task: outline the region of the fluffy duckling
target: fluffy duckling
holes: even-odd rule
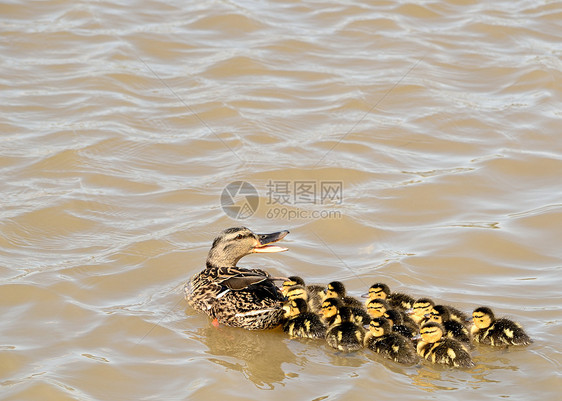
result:
[[[436,322],[427,322],[420,328],[420,335],[421,339],[417,346],[417,353],[423,358],[435,364],[440,364],[451,367],[468,368],[473,367],[474,363],[467,349],[459,342],[451,338],[443,337],[444,333],[444,329],[442,325]]]
[[[403,311],[412,308],[415,301],[414,298],[406,294],[401,293],[391,292],[389,286],[383,283],[375,283],[370,287],[367,295],[369,299],[380,298],[386,300],[392,309],[398,309]]]
[[[324,322],[326,326],[330,327],[334,322],[338,314],[338,312],[344,305],[340,298],[331,298],[326,298],[321,305],[321,309],[320,313]]]
[[[413,323],[405,322],[402,314],[397,310],[392,309],[385,312],[384,317],[387,318],[391,326],[392,331],[402,335],[407,338],[410,339],[416,335],[418,331],[417,325],[412,321]]]
[[[284,323],[283,328],[284,332],[288,333],[291,338],[311,338],[313,339],[324,338],[326,334],[326,327],[319,316],[317,314],[308,311],[308,304],[303,298],[294,298],[288,305],[289,309],[288,320]]]
[[[505,318],[496,319],[491,309],[487,307],[478,307],[473,312],[473,326],[471,330],[471,334],[476,342],[493,346],[528,345],[534,342],[524,331],[520,324]]]
[[[380,298],[375,298],[369,300],[366,305],[368,314],[373,318],[383,317],[386,312],[392,308],[389,305],[384,299]]]
[[[371,319],[369,330],[365,336],[364,342],[366,347],[386,358],[402,364],[412,364],[418,361],[418,357],[411,340],[397,333],[392,331],[389,320],[383,317]]]
[[[212,318],[214,324],[220,323],[230,326],[251,329],[268,329],[278,326],[282,321],[284,315],[283,304],[284,299],[283,295],[275,283],[276,279],[264,270],[258,269],[246,269],[237,266],[238,261],[244,256],[254,253],[266,253],[286,251],[287,249],[272,244],[287,236],[288,231],[283,231],[270,234],[256,234],[245,227],[234,227],[225,230],[214,240],[207,257],[206,266],[202,271],[196,274],[185,284],[184,291],[186,300],[193,308],[204,312]]]
[[[363,327],[354,323],[351,308],[344,306],[339,309],[335,319],[326,334],[326,342],[333,348],[345,352],[353,352],[363,348],[365,333]]]
[[[294,285],[285,290],[285,297],[290,301],[299,298],[304,300],[308,305],[308,307],[311,312],[318,313],[321,307],[321,303],[320,298],[312,298],[312,295],[305,286],[301,285]]]
[[[417,300],[416,300],[414,304],[411,309],[407,311],[410,315],[413,320],[419,325],[421,325],[427,321],[426,317],[433,309],[435,305],[434,301],[428,298],[422,298]],[[459,322],[465,325],[469,318],[466,314],[454,307],[446,305],[450,315],[450,320],[454,320]]]
[[[307,301],[309,305],[309,309],[314,312],[318,313],[320,309],[324,293],[324,287],[319,285],[305,285],[304,281],[301,277],[297,276],[290,276],[283,282],[281,291],[286,297],[290,288],[294,286],[301,286],[305,288],[307,292]]]
[[[345,307],[344,302],[339,298],[335,297],[331,297],[325,299],[322,304],[321,308],[320,313],[323,317],[324,322],[329,326],[331,325],[336,317],[338,312],[340,308]],[[353,321],[357,324],[362,326],[366,324],[372,319],[365,309],[361,308],[352,307],[348,307],[351,311]]]
[[[444,328],[446,337],[451,338],[466,344],[470,346],[471,340],[470,333],[466,326],[458,321],[451,318],[451,314],[449,308],[443,305],[435,305],[430,313],[425,316],[429,321],[433,321],[442,324],[443,328]]]
[[[345,306],[360,308],[364,308],[362,302],[350,296],[346,296],[346,289],[343,283],[339,281],[333,281],[327,285],[326,294],[325,298],[336,297],[340,298],[343,302]]]
[[[414,321],[417,325],[419,325],[424,322],[425,316],[433,310],[434,303],[431,299],[427,298],[422,298],[415,301],[411,308],[406,311],[406,312]]]

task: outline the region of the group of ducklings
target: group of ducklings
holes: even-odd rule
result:
[[[244,256],[255,253],[274,253],[288,250],[275,244],[289,234],[287,230],[266,234],[256,234],[246,227],[233,227],[222,231],[212,244],[204,269],[191,277],[184,287],[185,298],[192,307],[207,314],[216,326],[220,324],[252,330],[271,329],[282,324],[284,331],[293,337],[325,339],[330,346],[340,351],[351,352],[366,347],[388,359],[405,364],[415,363],[420,357],[433,363],[456,367],[472,367],[473,363],[470,352],[473,342],[495,346],[529,345],[532,341],[519,324],[507,319],[497,319],[489,307],[477,307],[472,314],[472,326],[468,316],[454,307],[436,304],[429,298],[415,299],[405,294],[392,292],[385,283],[376,283],[371,286],[363,302],[347,295],[345,287],[341,282],[335,281],[323,286],[305,285],[304,280],[296,276],[287,278],[273,277],[266,270],[238,267],[237,263]],[[278,281],[283,281],[282,289],[278,288]]]
[[[338,281],[331,282],[326,286],[306,285],[301,277],[293,276],[283,282],[281,291],[287,300],[284,306],[285,314],[283,329],[292,338],[325,339],[328,345],[343,352],[351,352],[367,348],[390,360],[403,364],[415,364],[420,357],[433,363],[452,367],[467,368],[474,366],[470,352],[473,342],[494,346],[506,346],[529,345],[532,341],[519,324],[504,318],[496,319],[491,309],[487,307],[477,307],[472,314],[472,319],[462,311],[447,305],[437,305],[429,298],[415,299],[407,294],[391,292],[385,283],[375,283],[369,289],[365,302],[347,295],[344,284]]]

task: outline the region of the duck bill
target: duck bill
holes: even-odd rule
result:
[[[258,234],[259,243],[253,250],[254,253],[269,253],[286,251],[289,249],[287,248],[275,245],[270,245],[279,241],[285,237],[290,231],[285,230],[283,231],[277,232],[269,234]]]

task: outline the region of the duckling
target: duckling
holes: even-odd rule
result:
[[[425,316],[430,313],[435,305],[434,301],[428,298],[423,298],[416,300],[412,308],[405,312],[410,314],[412,319],[419,325],[421,325],[427,321]],[[468,316],[461,311],[451,306],[447,305],[446,306],[448,309],[450,315],[450,319],[458,321],[462,324],[466,324],[466,321],[468,321]]]
[[[301,277],[297,276],[291,276],[283,282],[282,287],[282,293],[288,297],[288,293],[292,290],[292,287],[296,287],[302,290],[306,291],[306,300],[309,305],[309,309],[313,312],[317,313],[320,311],[324,290],[323,286],[313,285],[305,285],[304,281]]]
[[[265,271],[260,269],[248,269],[237,267],[238,260],[251,253],[268,253],[286,251],[283,247],[272,245],[286,236],[289,231],[282,231],[270,234],[256,234],[245,227],[235,227],[224,230],[214,241],[208,255],[205,269],[195,275],[185,284],[184,291],[186,300],[194,309],[202,311],[214,319],[213,323],[217,322],[230,326],[255,330],[273,328],[280,324],[284,315],[283,304],[284,296],[274,282],[284,278],[275,278]]]
[[[340,298],[334,297],[329,297],[331,298],[326,298],[322,304],[320,314],[324,317],[324,321],[328,324],[328,326],[332,323],[339,309],[345,306],[343,302]],[[368,323],[372,318],[364,308],[348,307],[351,311],[353,321],[357,324],[362,326]]]
[[[411,340],[411,338],[415,336],[418,331],[417,325],[412,321],[413,323],[405,322],[402,314],[397,310],[391,309],[384,312],[384,317],[388,319],[391,326],[392,331],[402,335],[407,338]]]
[[[427,322],[420,328],[420,335],[421,339],[417,346],[417,353],[423,358],[435,364],[440,364],[452,367],[469,368],[475,366],[468,351],[463,344],[451,338],[444,338],[444,329],[442,325],[436,322]]]
[[[311,339],[325,338],[326,332],[326,327],[319,316],[317,314],[308,311],[308,304],[303,298],[297,298],[290,301],[289,308],[289,317],[283,326],[283,330],[293,338],[297,337],[304,338],[313,338]]]
[[[505,318],[496,319],[491,309],[487,307],[478,307],[473,312],[473,325],[471,332],[475,341],[484,344],[495,346],[530,345],[533,341],[525,332],[520,324]]]
[[[366,305],[368,314],[373,318],[381,317],[389,310],[391,310],[391,308],[385,300],[381,298],[375,298],[369,300]]]
[[[427,298],[422,298],[415,301],[411,308],[406,311],[406,312],[414,321],[418,326],[423,323],[426,314],[430,313],[432,309],[435,304],[431,299]]]
[[[311,293],[316,294],[321,298],[324,293],[325,287],[326,286],[318,285],[306,285],[303,279],[299,276],[291,276],[287,278],[287,279],[283,284],[283,288],[288,287],[295,285],[302,285],[306,287]]]
[[[332,297],[333,298],[327,298],[323,301],[320,312],[323,320],[325,324],[329,327],[333,324],[337,317],[339,311],[344,305],[341,299]]]
[[[383,283],[375,283],[370,287],[367,295],[369,299],[381,298],[387,301],[389,305],[392,309],[398,309],[403,311],[412,308],[415,301],[414,298],[406,294],[401,293],[391,292],[389,286]]]
[[[344,352],[353,352],[363,348],[365,332],[362,326],[360,326],[354,323],[351,308],[344,306],[339,309],[335,319],[332,324],[328,329],[326,335],[326,341],[331,347]]]
[[[457,321],[451,319],[451,314],[448,307],[443,305],[435,305],[430,313],[425,316],[430,321],[434,321],[441,324],[445,330],[445,334],[448,338],[452,338],[470,347],[471,339],[470,334],[466,326]]]
[[[412,364],[418,361],[418,357],[411,340],[391,330],[391,325],[388,319],[382,317],[371,319],[369,330],[365,336],[364,343],[366,347],[386,358],[402,364]]]
[[[364,308],[362,302],[350,296],[346,296],[346,289],[343,283],[339,281],[333,281],[327,285],[326,294],[325,298],[336,297],[340,298],[343,302],[345,306],[360,308]]]

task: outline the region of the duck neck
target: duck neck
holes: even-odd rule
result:
[[[207,267],[236,267],[237,263],[244,255],[240,256],[235,256],[227,254],[228,253],[218,251],[216,248],[211,248],[208,255],[206,263]]]

